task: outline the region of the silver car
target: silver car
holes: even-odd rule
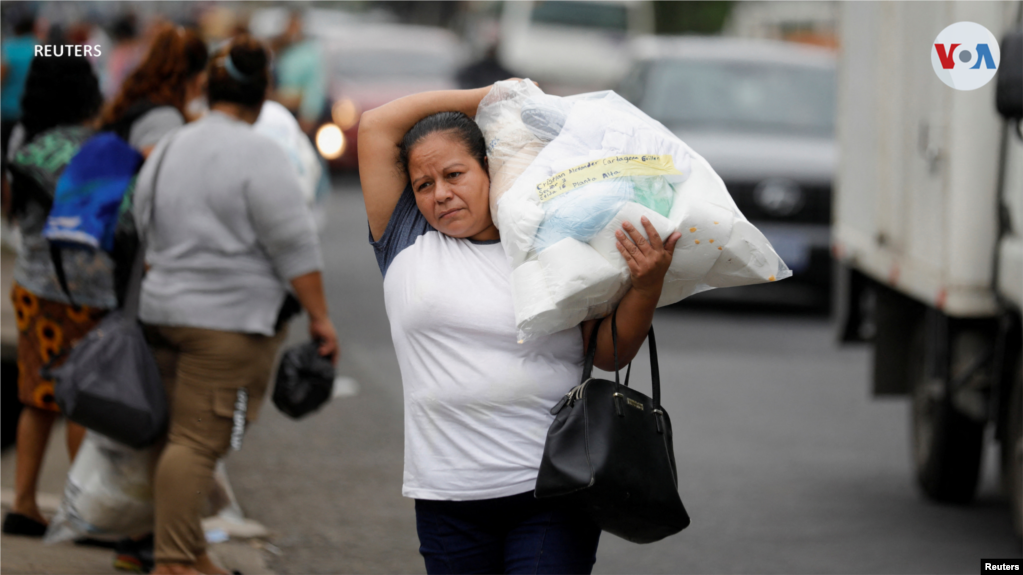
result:
[[[707,160],[724,181],[743,214],[764,233],[794,273],[793,278],[777,284],[708,292],[717,296],[764,297],[823,304],[828,299],[830,276],[830,234],[832,183],[836,167],[836,147],[834,135],[835,99],[835,58],[830,50],[782,42],[718,37],[643,37],[632,43],[634,65],[618,92],[670,129]]]

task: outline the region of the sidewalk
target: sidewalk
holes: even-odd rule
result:
[[[38,539],[3,535],[0,538],[0,571],[5,574],[60,574],[69,573],[92,574],[105,574],[116,572],[112,567],[112,551],[103,549],[82,547],[71,545],[60,545],[44,547]]]
[[[0,539],[0,574],[105,574],[122,573],[112,568],[113,550],[67,544],[44,546],[39,539],[2,535]],[[210,552],[219,563],[228,569],[236,569],[247,575],[272,573],[267,569],[262,550],[243,542],[230,542],[211,545]]]
[[[0,574],[107,574],[122,573],[112,568],[113,550],[75,545],[71,543],[44,545],[40,539],[0,535]],[[229,570],[237,569],[246,575],[268,574],[267,559],[274,548],[265,541],[266,529],[254,522],[248,522],[243,526],[236,526],[223,521],[206,521],[205,528],[220,528],[229,533],[247,529],[263,536],[256,538],[243,538],[235,535],[228,541],[210,545],[210,553],[220,564]],[[59,504],[65,478],[69,468],[69,463],[64,445],[64,425],[59,421],[55,426],[43,468],[39,488],[39,502],[44,514],[52,516]],[[5,514],[13,497],[15,449],[11,447],[0,459],[0,506]]]

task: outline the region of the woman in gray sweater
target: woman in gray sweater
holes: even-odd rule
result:
[[[148,271],[143,284],[140,312],[172,403],[167,445],[158,462],[155,477],[155,573],[227,573],[208,559],[199,513],[211,483],[215,461],[230,449],[234,428],[232,418],[237,410],[244,410],[249,423],[256,417],[284,332],[281,314],[289,286],[309,316],[309,335],[320,342],[320,353],[336,361],[338,352],[335,330],[328,316],[321,278],[322,260],[312,221],[291,165],[277,144],[250,128],[261,109],[269,77],[267,53],[258,42],[240,35],[211,59],[207,92],[211,113],[160,141],[142,170],[135,198],[135,218],[147,244]]]

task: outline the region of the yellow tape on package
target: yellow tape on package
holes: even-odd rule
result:
[[[591,161],[560,172],[537,184],[537,192],[542,203],[546,202],[564,193],[585,185],[614,178],[625,177],[681,175],[680,171],[675,168],[672,155],[618,155]]]

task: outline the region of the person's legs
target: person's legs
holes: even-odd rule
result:
[[[68,420],[66,422],[66,439],[69,459],[73,462],[81,445],[85,435],[86,429],[82,426]]]
[[[205,496],[212,482],[212,476],[217,454],[171,441],[165,448],[158,464],[154,483],[156,530],[156,564],[172,563],[194,566],[199,556],[205,552],[204,536],[200,521],[200,511]]]
[[[155,573],[180,572],[180,568],[194,569],[199,556],[205,553],[205,540],[200,521],[201,508],[213,480],[213,471],[217,458],[228,450],[231,422],[213,413],[215,374],[201,368],[203,353],[194,351],[202,345],[204,330],[160,328],[160,335],[166,338],[167,347],[174,347],[176,354],[156,353],[157,361],[166,370],[172,363],[175,373],[167,388],[171,402],[171,422],[166,444],[158,462],[154,479],[155,521]],[[215,357],[204,359],[217,363]],[[206,347],[212,351],[213,344]]]
[[[17,353],[18,379],[17,384],[19,401],[24,405],[18,420],[16,443],[15,482],[15,497],[11,512],[4,522],[4,532],[41,536],[46,522],[37,506],[36,493],[39,475],[57,412],[52,382],[41,378],[39,368],[47,362],[56,349],[55,340],[63,335],[55,318],[60,319],[63,310],[60,305],[38,297],[15,283],[10,294],[18,330]]]
[[[155,568],[154,556],[155,552],[154,533],[149,533],[144,535],[120,540],[115,548],[113,565],[117,570],[124,571],[151,572]],[[154,326],[144,326],[144,331],[159,372],[168,400],[168,411],[173,414],[173,401],[177,378],[178,350],[160,334],[159,328]],[[161,455],[166,445],[166,438],[161,438],[156,447]]]
[[[15,494],[12,511],[4,521],[4,531],[39,535],[45,521],[36,504],[36,490],[40,470],[54,422],[59,410],[56,401],[53,381],[41,378],[41,370],[93,328],[106,312],[102,309],[85,307],[77,310],[66,304],[39,297],[15,283],[10,294],[18,330],[18,346],[17,351],[19,400],[24,406],[18,421]],[[74,424],[68,423],[68,451],[73,460],[85,430]]]
[[[36,499],[36,492],[40,470],[54,421],[57,416],[56,412],[25,405],[20,416],[16,441],[15,486],[15,497],[11,512],[23,515],[38,522],[47,523],[39,510]]]
[[[521,513],[519,521],[511,528],[505,541],[503,573],[511,574],[588,574],[592,572],[601,531],[589,518],[574,509],[534,498],[532,493],[528,493],[519,506]]]
[[[171,390],[171,419],[166,446],[158,461],[154,483],[155,515],[155,573],[179,573],[194,569],[206,573],[227,573],[214,564],[205,553],[206,544],[200,521],[201,511],[213,484],[214,463],[230,449],[235,404],[239,389],[246,388],[253,404],[248,412],[251,421],[264,393],[282,337],[268,337],[193,328],[163,328],[158,332],[177,353],[175,372]]]
[[[420,541],[420,553],[424,558],[427,574],[485,574],[500,573],[503,569],[503,549],[506,530],[499,520],[499,514],[491,513],[490,501],[445,501],[415,500],[417,530]]]

